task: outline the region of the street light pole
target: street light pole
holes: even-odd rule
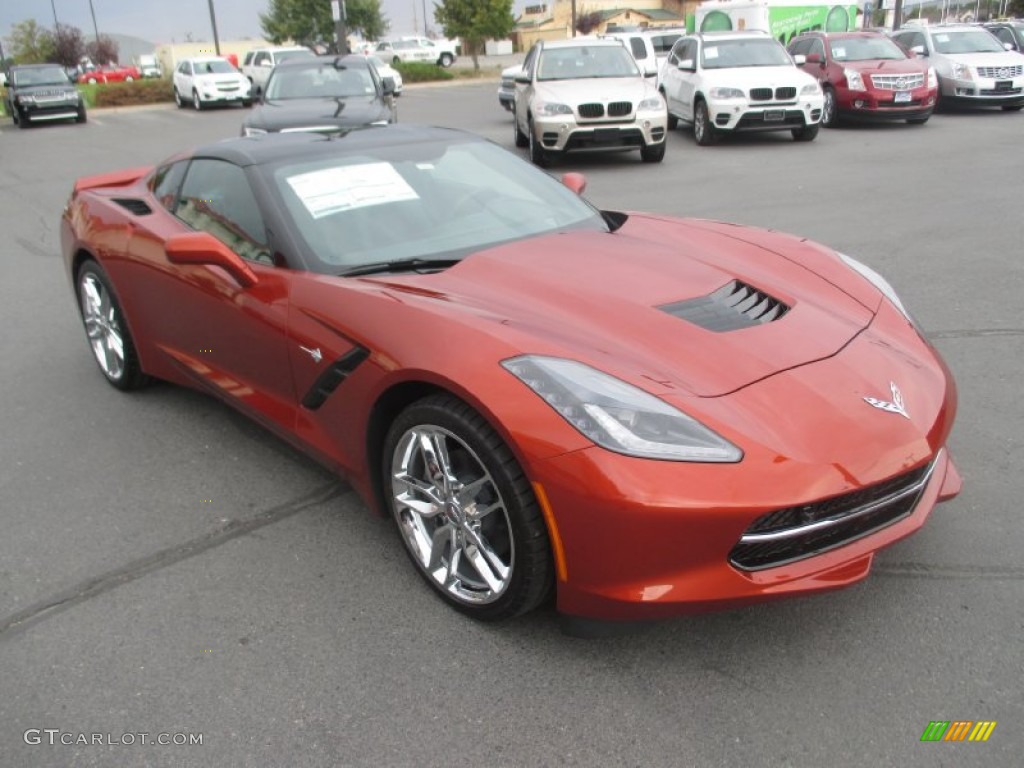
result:
[[[94,28],[94,33],[97,46],[99,45],[99,36],[94,7],[93,4],[93,0],[89,0],[89,5],[93,24]]]
[[[429,36],[428,26],[427,9],[426,4],[426,0],[423,0],[422,4],[423,6],[423,14],[424,32],[424,36]]]
[[[210,15],[216,55],[220,56],[220,48],[213,0],[208,0],[209,11]]]
[[[55,5],[55,0],[51,0],[51,5],[53,13],[55,25],[55,33],[59,25]]]

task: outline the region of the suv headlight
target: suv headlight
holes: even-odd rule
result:
[[[711,87],[708,92],[710,98],[717,99],[725,99],[744,98],[745,96],[744,92],[739,89],[728,87]]]
[[[654,97],[644,99],[640,101],[637,107],[637,112],[649,110],[660,111],[667,109],[664,101],[659,95]]]
[[[634,457],[664,460],[698,462],[739,462],[743,455],[741,450],[711,430],[662,400],[627,383],[579,362],[560,358],[527,355],[503,361],[502,365],[548,403],[558,413],[584,436],[608,450]]]
[[[938,83],[937,74],[934,68],[929,67],[927,77],[927,88],[938,88]]]
[[[802,86],[800,93],[801,96],[814,95],[821,93],[821,89],[818,83],[814,82]]]
[[[956,62],[952,62],[952,74],[954,79],[968,81],[973,79],[970,67],[968,65]]]
[[[32,104],[36,102],[33,96],[29,94],[25,94],[23,95],[18,95],[16,99],[17,103],[28,104]]]
[[[844,77],[847,81],[847,86],[849,90],[858,91],[862,91],[866,90],[861,73],[856,70],[845,68],[843,70]]]
[[[572,109],[568,105],[560,103],[546,103],[542,102],[534,105],[535,110],[539,116],[573,115]]]
[[[840,252],[835,251],[839,258],[848,266],[867,280],[883,294],[904,316],[913,326],[917,327],[917,323],[902,302],[889,282],[876,271],[859,261]]]

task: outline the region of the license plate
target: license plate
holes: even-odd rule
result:
[[[620,137],[620,131],[616,129],[595,129],[593,136],[594,141],[600,143],[611,143],[619,141]]]
[[[785,110],[765,110],[763,114],[763,118],[766,122],[771,121],[782,121],[785,117]]]
[[[1013,89],[1013,81],[996,81],[995,86],[995,91],[1007,91]]]
[[[894,98],[894,103],[903,103],[911,101],[911,92],[896,92]]]

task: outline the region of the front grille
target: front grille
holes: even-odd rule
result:
[[[49,90],[39,90],[31,92],[31,95],[37,100],[42,99],[51,100],[60,99],[64,99],[73,94],[67,91],[58,89],[53,89]]]
[[[608,104],[607,113],[609,117],[620,117],[629,115],[632,111],[632,102],[612,102]]]
[[[783,120],[765,121],[763,112],[758,111],[745,113],[737,123],[736,129],[767,129],[797,127],[802,127],[806,123],[802,112],[798,110],[787,110]]]
[[[713,332],[727,332],[770,322],[782,317],[789,309],[786,304],[755,288],[738,280],[733,280],[709,295],[661,306],[661,310]]]
[[[980,89],[979,94],[983,96],[1008,96],[1017,95],[1022,93],[1022,88],[1012,88],[1008,89]]]
[[[901,475],[871,486],[809,504],[781,509],[758,518],[744,533],[729,555],[730,563],[745,570],[755,570],[777,566],[809,557],[854,541],[906,517],[914,510],[935,466],[934,461]]]
[[[756,101],[764,101],[771,100],[773,93],[771,88],[754,88],[750,90],[750,99]]]
[[[588,103],[579,105],[578,110],[580,117],[590,119],[600,118],[604,116],[604,106],[599,103]]]
[[[898,75],[869,75],[872,84],[879,90],[896,91],[903,91],[920,87],[925,83],[925,76],[922,72],[918,74]]]
[[[978,67],[977,70],[980,77],[988,78],[1005,79],[1019,76],[1024,73],[1024,65],[1008,65],[999,67]]]
[[[775,89],[775,100],[790,100],[796,97],[796,87],[780,87]]]

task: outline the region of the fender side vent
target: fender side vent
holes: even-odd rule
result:
[[[143,216],[151,214],[152,210],[148,204],[143,200],[131,198],[112,198],[114,202],[137,216]]]
[[[660,306],[661,310],[713,332],[726,332],[768,323],[780,318],[788,312],[790,307],[760,290],[738,280],[734,280],[706,296]]]
[[[326,368],[303,398],[302,405],[306,408],[312,410],[318,409],[338,387],[369,355],[369,350],[358,345]]]

